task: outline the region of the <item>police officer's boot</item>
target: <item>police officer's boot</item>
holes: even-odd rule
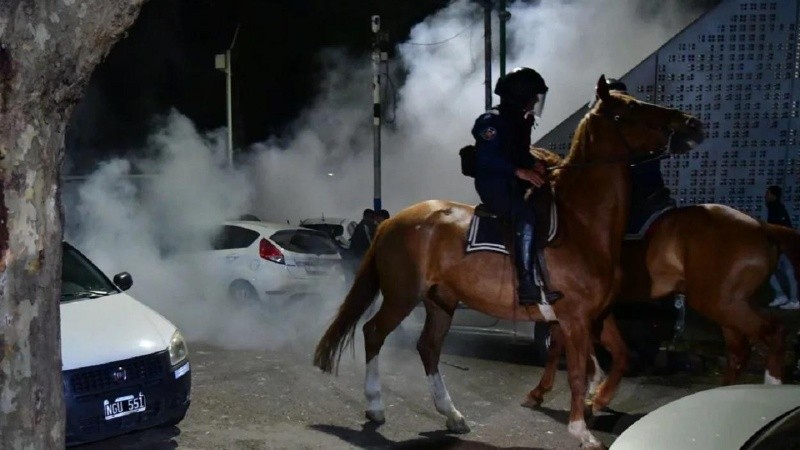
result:
[[[518,221],[516,225],[515,240],[515,256],[518,279],[518,297],[520,305],[532,305],[540,303],[541,299],[541,293],[539,287],[535,284],[533,254],[534,230],[533,225],[526,223],[522,221]]]
[[[553,291],[549,289],[549,273],[547,269],[546,260],[543,248],[536,248],[535,252],[537,263],[541,277],[542,284],[541,289],[543,296],[542,302],[551,305],[557,300],[563,297],[562,293],[558,291]]]

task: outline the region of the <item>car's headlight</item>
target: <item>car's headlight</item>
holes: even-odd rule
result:
[[[169,348],[170,362],[173,367],[187,359],[188,355],[188,348],[186,343],[183,337],[180,332],[176,330],[172,336],[170,342]]]

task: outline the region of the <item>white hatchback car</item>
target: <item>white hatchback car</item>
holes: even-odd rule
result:
[[[300,226],[324,232],[331,237],[340,249],[348,249],[350,244],[350,240],[358,222],[351,219],[336,217],[320,217],[318,218],[308,218],[300,220]]]
[[[67,416],[66,437],[68,446],[98,440],[136,430],[162,425],[175,425],[183,419],[190,404],[191,394],[191,378],[187,346],[181,334],[171,322],[124,292],[132,286],[132,277],[126,272],[115,275],[113,283],[86,257],[68,243],[63,243],[61,308],[61,324],[62,372]]]
[[[232,299],[245,302],[260,301],[272,301],[297,296],[320,294],[332,288],[341,289],[344,279],[340,256],[336,246],[326,234],[316,230],[258,221],[230,221],[225,223],[213,241],[213,250],[207,254],[205,264],[212,276],[219,276]]]

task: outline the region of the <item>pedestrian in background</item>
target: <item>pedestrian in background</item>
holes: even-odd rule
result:
[[[775,299],[768,305],[771,307],[777,307],[783,309],[800,309],[800,301],[798,301],[798,291],[794,268],[787,256],[781,253],[776,270],[770,279],[770,284],[775,292]],[[767,188],[765,195],[765,199],[767,208],[767,223],[774,224],[792,228],[792,224],[785,206],[782,201],[782,189],[778,186],[773,185]],[[780,281],[781,276],[786,279],[786,290]]]
[[[362,213],[362,219],[356,226],[350,240],[350,245],[347,251],[343,255],[343,262],[347,286],[352,286],[353,281],[362,260],[373,240],[377,226],[376,215],[374,210],[367,208]]]

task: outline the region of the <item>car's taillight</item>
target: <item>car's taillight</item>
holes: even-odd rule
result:
[[[262,238],[260,242],[259,249],[259,254],[261,258],[274,262],[281,264],[285,264],[284,256],[280,250],[276,246],[266,239]]]

